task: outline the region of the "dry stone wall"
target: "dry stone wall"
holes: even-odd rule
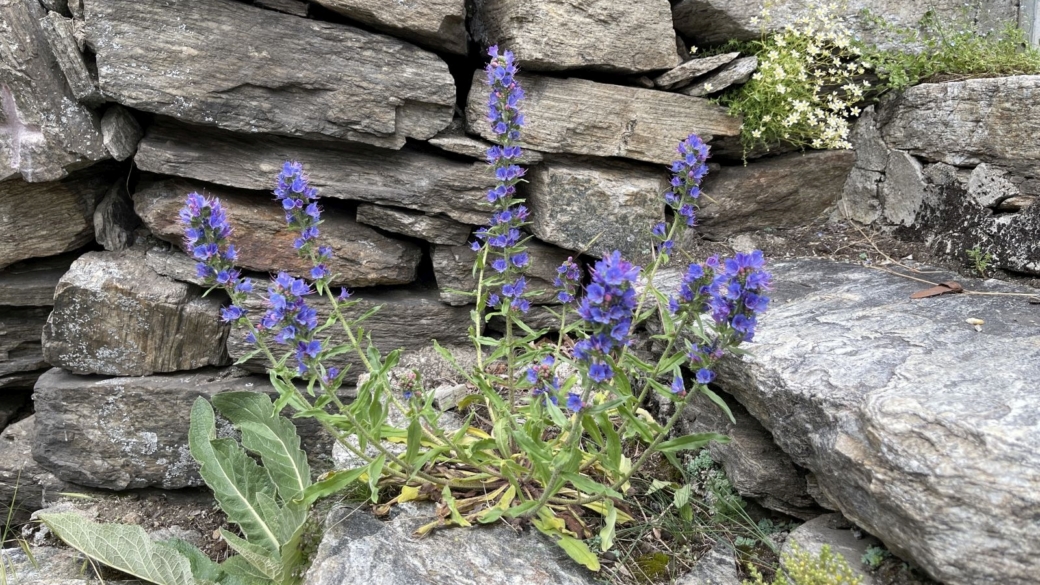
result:
[[[485,115],[484,48],[493,42],[518,54],[528,123],[522,139],[528,181],[519,187],[531,211],[532,301],[551,305],[554,268],[567,257],[588,258],[617,248],[638,261],[650,255],[649,227],[665,218],[664,198],[675,145],[693,131],[711,143],[717,154],[703,190],[712,197],[701,216],[701,233],[719,241],[752,229],[797,227],[839,204],[857,221],[936,225],[954,205],[997,246],[1018,246],[1014,234],[1037,233],[1034,126],[1034,77],[919,87],[865,115],[857,129],[857,152],[816,152],[742,161],[732,150],[742,122],[708,99],[751,76],[758,62],[736,53],[693,59],[685,46],[746,35],[748,14],[761,8],[757,2],[674,1],[452,0],[386,2],[378,0],[0,0],[0,421],[19,420],[0,439],[0,497],[7,493],[12,465],[27,466],[26,508],[63,482],[114,490],[142,487],[180,488],[199,484],[185,445],[188,405],[197,397],[248,386],[264,392],[264,364],[254,357],[238,367],[228,365],[251,352],[243,333],[220,321],[221,294],[207,295],[184,251],[176,212],[190,190],[220,197],[226,206],[243,267],[261,277],[273,272],[304,273],[270,192],[274,177],[286,159],[300,160],[324,199],[323,243],[334,248],[336,283],[354,288],[359,313],[382,305],[366,326],[383,351],[465,343],[471,320],[466,291],[472,289],[470,239],[490,213],[485,193],[495,182],[482,159],[491,143]],[[780,497],[758,487],[762,497],[799,514],[816,508],[806,491]],[[1000,261],[1038,271],[1040,255],[1035,243]],[[1012,21],[1009,0],[991,0],[978,22]],[[972,132],[977,125],[1016,129],[1017,135]],[[549,312],[539,305],[531,312],[535,326]],[[34,386],[33,407],[24,403]]]

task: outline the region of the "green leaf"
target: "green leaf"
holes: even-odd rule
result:
[[[418,418],[413,418],[410,422],[407,431],[407,436],[406,451],[404,461],[409,464],[413,463],[421,447],[422,431],[422,427]]]
[[[736,424],[735,419],[730,409],[724,400],[718,395],[706,386],[703,386],[700,391],[714,403],[719,406],[721,410],[725,413],[731,422],[731,423]]]
[[[674,491],[673,502],[676,508],[681,508],[687,505],[692,494],[692,484],[687,484]]]
[[[570,482],[575,488],[585,493],[595,495],[604,494],[613,498],[622,499],[625,497],[615,490],[611,489],[607,486],[595,481],[588,477],[577,473],[565,473],[561,475],[565,480]]]
[[[331,472],[321,481],[312,484],[301,494],[294,501],[306,507],[308,507],[316,501],[321,498],[341,491],[348,486],[358,481],[363,474],[367,471],[367,466],[349,470],[339,470]]]
[[[699,434],[688,435],[662,442],[657,446],[656,451],[664,453],[672,453],[683,450],[699,449],[714,441],[721,443],[728,443],[729,439],[727,436],[715,433],[701,433]]]
[[[272,556],[272,552],[261,546],[249,542],[224,529],[220,529],[220,534],[231,549],[235,551],[262,574],[275,581],[281,580],[282,568],[280,559]]]
[[[96,561],[138,578],[160,585],[196,585],[189,559],[172,546],[152,541],[145,531],[139,526],[112,524],[99,524],[74,513],[40,514],[39,519],[59,538],[73,548]]]
[[[280,543],[273,530],[255,502],[258,493],[265,493],[273,497],[277,490],[269,475],[232,439],[216,439],[215,418],[211,405],[201,396],[195,402],[192,409],[189,433],[189,447],[192,455],[200,464],[200,473],[231,522],[238,524],[249,540],[259,543],[271,551],[279,551]]]
[[[368,483],[370,490],[372,503],[378,503],[378,485],[377,485],[382,474],[382,470],[386,460],[385,455],[381,454],[368,465]]]
[[[284,501],[290,501],[311,484],[310,470],[306,454],[300,447],[300,439],[295,426],[286,418],[276,414],[270,399],[266,394],[252,392],[226,392],[213,396],[212,405],[241,430],[243,447],[259,455],[265,468],[274,482],[279,494]]]
[[[164,544],[169,546],[177,551],[189,561],[192,576],[198,581],[207,581],[215,583],[222,580],[225,576],[223,571],[220,566],[192,544],[180,539],[173,538],[162,542]]]
[[[601,552],[605,552],[612,547],[615,534],[615,527],[617,520],[617,511],[612,501],[608,499],[603,501],[608,513],[605,515],[604,524],[599,533],[601,545]]]
[[[576,539],[567,535],[558,534],[558,538],[555,543],[562,548],[573,560],[594,572],[600,571],[600,563],[598,557],[587,545],[584,541]]]

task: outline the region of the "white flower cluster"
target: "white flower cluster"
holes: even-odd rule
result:
[[[856,104],[862,101],[864,93],[871,84],[861,77],[865,70],[859,59],[861,52],[852,44],[852,33],[838,18],[840,6],[836,3],[811,2],[801,18],[764,39],[759,57],[759,67],[752,79],[746,104],[757,104],[757,109],[742,108],[751,137],[757,140],[764,139],[767,143],[782,140],[814,148],[850,149],[848,119],[859,114]],[[768,10],[763,12],[763,19],[769,19]]]

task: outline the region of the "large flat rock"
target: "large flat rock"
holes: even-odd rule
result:
[[[266,377],[234,375],[231,371],[212,368],[190,373],[137,377],[77,376],[55,367],[42,375],[35,388],[36,428],[32,446],[33,457],[42,467],[63,480],[90,487],[117,490],[147,487],[170,489],[204,485],[188,446],[188,433],[192,403],[200,396],[207,398],[224,391],[273,391]]]
[[[380,310],[363,322],[366,335],[370,335],[372,343],[385,355],[395,349],[418,350],[432,345],[432,340],[437,340],[442,346],[469,344],[468,330],[472,323],[469,307],[453,307],[439,301],[437,291],[426,289],[393,289],[381,291],[376,290],[359,292],[356,296],[360,302],[342,312],[348,318],[356,318],[378,306]],[[255,346],[245,341],[245,331],[237,328],[229,335],[227,345],[229,354],[236,361],[255,350]],[[357,375],[364,371],[355,351],[335,357],[335,365],[342,367],[349,366]],[[332,315],[329,302],[312,296],[307,299],[309,305],[317,310],[319,323],[323,323]],[[249,371],[265,372],[265,361],[258,355],[241,365]],[[262,301],[254,295],[245,304],[253,315],[261,315],[264,309]],[[348,342],[340,326],[336,325],[328,330],[334,345]],[[274,350],[277,357],[293,348],[275,345]]]
[[[49,307],[14,307],[0,306],[0,391],[31,388],[35,380],[48,366],[43,354],[41,343],[42,331],[50,311]]]
[[[768,3],[769,18],[761,18],[764,3],[760,0],[679,0],[672,5],[675,28],[688,37],[697,45],[722,43],[730,39],[751,40],[760,38],[764,32],[778,31],[804,17],[814,5],[800,0],[779,0]],[[886,43],[886,35],[870,24],[870,19],[862,13],[865,9],[896,27],[915,27],[928,11],[935,11],[942,22],[962,19],[966,16],[979,32],[1002,28],[1007,23],[1017,23],[1018,3],[1014,0],[985,0],[969,3],[958,0],[932,0],[928,2],[908,2],[896,0],[852,0],[837,4],[836,17],[860,38]]]
[[[219,198],[233,230],[231,239],[239,255],[238,265],[247,269],[268,272],[286,271],[297,276],[308,275],[311,262],[300,258],[292,245],[298,234],[289,230],[285,220],[285,213],[280,204],[266,193],[224,188],[180,179],[156,182],[134,194],[134,209],[154,235],[180,246],[184,243],[183,227],[177,214],[184,205],[186,194],[195,191]],[[422,254],[418,245],[385,236],[373,229],[358,223],[346,212],[326,209],[322,215],[318,244],[332,247],[334,257],[328,264],[330,271],[337,276],[333,284],[359,287],[387,284],[403,284],[413,281]]]
[[[855,154],[848,150],[830,150],[790,154],[758,161],[751,161],[745,166],[727,166],[709,174],[702,185],[706,196],[700,203],[698,232],[717,238],[741,232],[767,228],[785,228],[801,226],[822,214],[841,197],[846,181],[855,161]]]
[[[133,161],[143,170],[190,178],[233,187],[258,190],[273,190],[275,179],[285,160],[294,159],[303,162],[312,186],[319,188],[321,196],[375,203],[443,214],[464,223],[479,225],[486,223],[491,214],[485,192],[496,184],[487,164],[459,162],[411,150],[392,151],[361,145],[322,143],[272,136],[246,136],[234,133],[176,124],[164,120],[150,126]]]
[[[59,282],[54,296],[54,308],[43,331],[44,356],[48,363],[77,373],[129,376],[193,369],[210,365],[223,365],[227,359],[224,346],[228,328],[220,319],[221,296],[215,293],[203,298],[203,288],[162,277],[146,265],[144,251],[127,250],[119,252],[90,252],[76,260]]]
[[[664,192],[670,189],[666,170],[620,161],[555,157],[528,170],[528,185],[521,188],[531,212],[530,229],[540,239],[569,250],[600,256],[619,249],[627,259],[641,262],[649,257],[651,242],[650,231],[655,224],[664,220]]]
[[[1014,585],[1034,583],[1040,559],[1036,534],[1040,526],[1035,510],[1040,509],[1040,402],[1036,368],[1040,361],[1040,313],[1022,297],[963,294],[911,301],[910,294],[926,285],[879,270],[820,260],[804,260],[773,264],[774,301],[762,318],[748,357],[743,362],[729,361],[720,370],[719,385],[738,399],[770,431],[778,445],[799,465],[813,471],[824,497],[851,520],[882,540],[895,553],[916,562],[938,581],[952,585],[995,583]],[[994,293],[1017,290],[997,281],[960,281],[969,289]],[[985,320],[980,332],[964,321],[970,317]],[[941,282],[953,276],[928,272],[928,278]]]
[[[93,214],[96,206],[110,186],[113,178],[106,165],[78,172],[63,180],[49,183],[31,183],[16,179],[0,182],[0,268],[24,259],[45,257],[63,253],[83,246],[94,239]]]
[[[356,217],[358,223],[372,226],[390,232],[418,238],[435,244],[452,245],[460,245],[466,243],[470,238],[472,227],[441,215],[429,214],[413,210],[370,204],[361,204],[357,206]]]
[[[34,437],[36,416],[33,415],[6,427],[0,435],[0,502],[11,511],[10,526],[26,523],[33,512],[42,508],[47,500],[54,500],[66,485],[54,475],[44,470],[32,457],[32,442]]]
[[[436,531],[426,538],[416,539],[411,534],[423,525],[436,520],[434,506],[408,503],[395,506],[393,520],[379,520],[361,505],[335,507],[327,517],[325,531],[317,553],[303,581],[304,585],[339,585],[345,583],[365,583],[373,585],[509,585],[522,583],[528,585],[590,585],[595,582],[593,575],[578,566],[540,534],[532,530],[518,532],[502,523],[468,529],[446,529]]]
[[[496,45],[514,52],[523,69],[549,71],[579,68],[628,73],[638,73],[673,68],[681,62],[677,50],[668,0],[631,0],[624,2],[609,0],[588,0],[578,3],[568,0],[477,0],[474,4],[472,29],[477,40],[485,46]]]
[[[339,24],[325,23],[265,10],[230,0],[174,0],[167,2],[143,2],[136,0],[85,0],[88,43],[96,50],[100,88],[106,97],[132,108],[237,131],[356,141],[399,149],[407,138],[428,139],[450,123],[455,101],[455,86],[446,63],[437,56],[402,41]]]
[[[52,257],[19,262],[0,271],[0,305],[13,306],[52,306],[55,289],[61,277],[79,255],[72,253]]]
[[[467,50],[466,11],[465,0],[409,0],[389,2],[373,2],[366,0],[315,0],[320,4],[347,17],[410,42],[436,50],[465,55]]]
[[[939,161],[958,166],[974,166],[982,162],[994,163],[1028,176],[1036,176],[1036,161],[1040,156],[1040,146],[1034,138],[1040,130],[1040,103],[1034,98],[1040,91],[1040,76],[1016,76],[919,85],[912,87],[877,109],[877,119],[882,138],[889,147],[905,151],[933,162]]]
[[[526,121],[519,145],[543,152],[582,154],[606,157],[621,157],[669,165],[677,157],[676,148],[690,133],[698,133],[706,142],[715,137],[735,136],[739,134],[742,119],[728,115],[726,109],[705,99],[649,89],[614,85],[573,78],[561,79],[520,73],[516,78],[527,94],[522,106]],[[466,109],[467,131],[489,139],[493,137],[485,112],[489,91],[484,73],[479,71],[474,74]]]
[[[108,154],[103,145],[98,117],[84,105],[79,103],[48,43],[40,23],[46,12],[39,2],[32,0],[0,0],[0,181],[19,176],[29,182],[53,181],[64,177],[68,171],[107,158]]]

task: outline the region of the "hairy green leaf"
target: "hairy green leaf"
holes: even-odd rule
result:
[[[189,559],[172,546],[153,541],[140,526],[113,524],[99,524],[74,513],[40,514],[39,519],[64,542],[94,560],[133,576],[160,585],[196,585]]]

